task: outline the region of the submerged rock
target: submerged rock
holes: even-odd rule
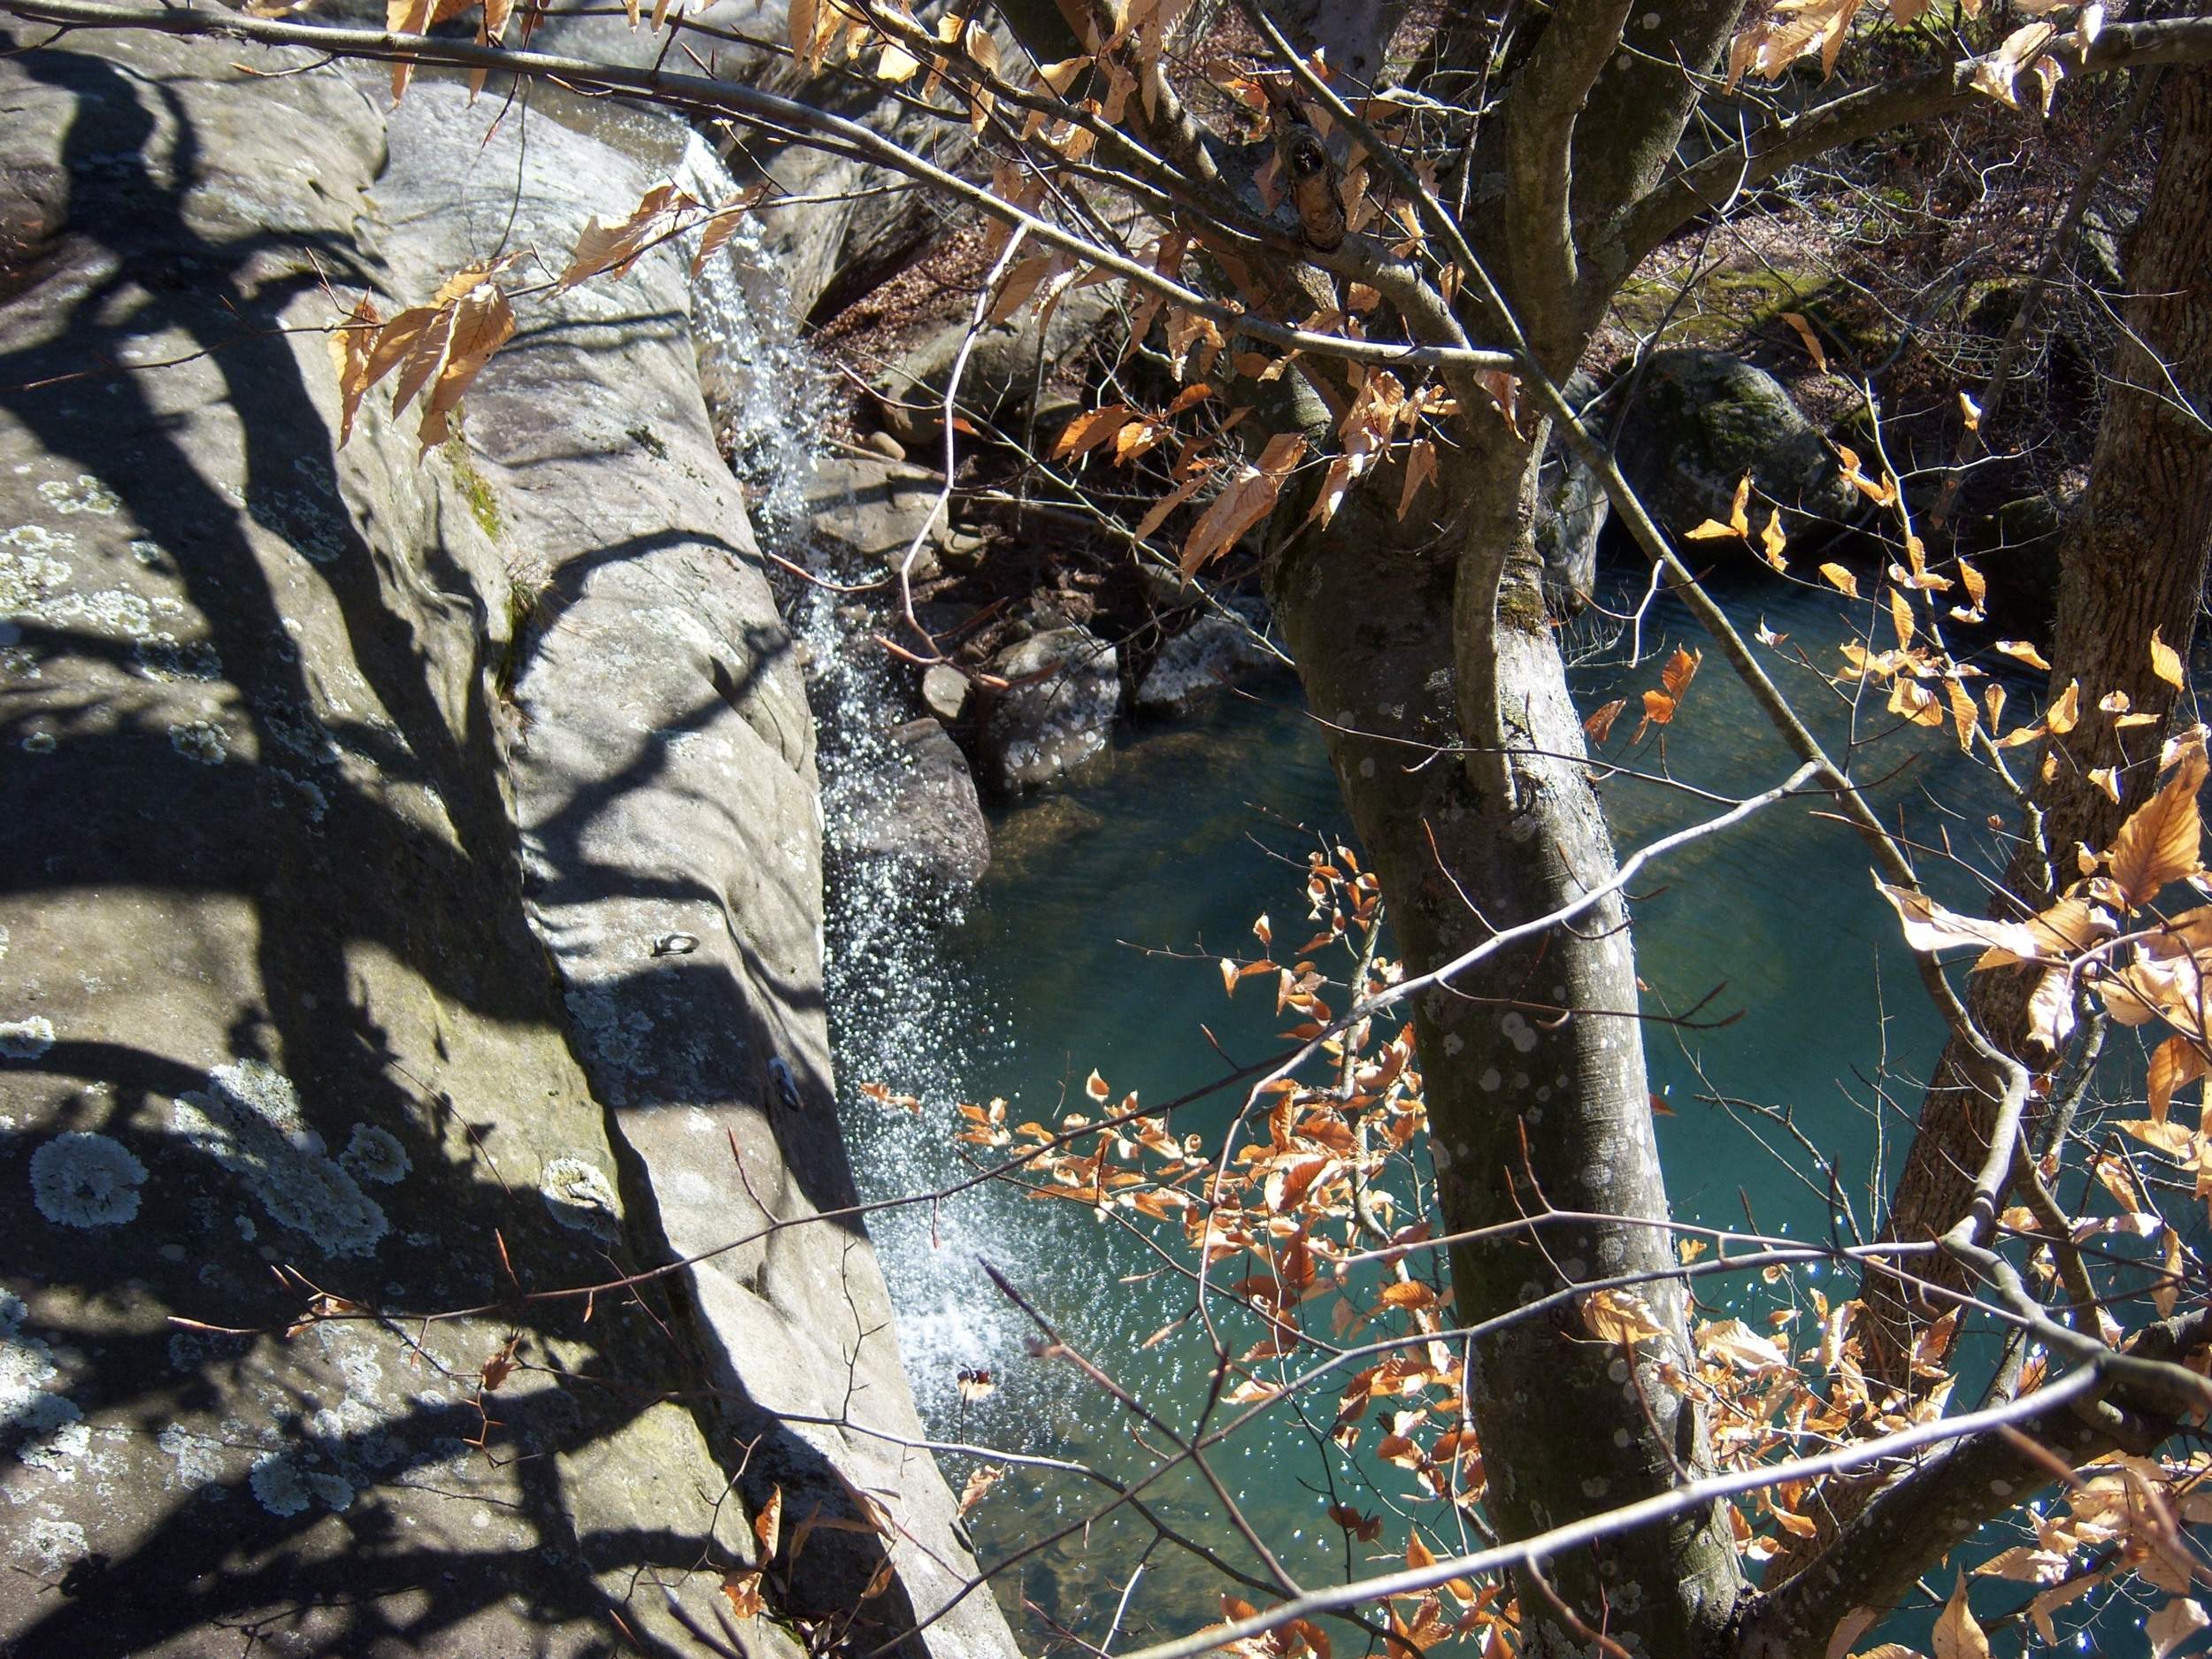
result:
[[[1139,712],[1168,718],[1187,717],[1236,679],[1284,664],[1254,636],[1264,625],[1264,616],[1205,614],[1165,641],[1137,688],[1135,702]]]
[[[993,659],[989,672],[1013,683],[995,696],[983,722],[980,748],[987,781],[998,793],[1010,795],[1041,787],[1061,778],[1105,750],[1121,696],[1117,649],[1080,626],[1061,626],[1037,633],[1007,648]]]

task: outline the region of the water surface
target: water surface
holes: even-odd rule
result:
[[[1220,703],[1201,725],[1125,734],[1110,764],[1070,788],[1000,814],[994,868],[956,925],[934,941],[903,926],[848,932],[836,971],[885,987],[840,1033],[849,1121],[869,1196],[940,1188],[972,1167],[951,1143],[953,1101],[1006,1096],[1010,1124],[1091,1107],[1081,1088],[1091,1071],[1149,1104],[1179,1096],[1279,1048],[1271,996],[1224,997],[1216,958],[1251,953],[1253,918],[1271,912],[1279,941],[1303,939],[1304,856],[1347,822],[1318,736],[1287,680]],[[1673,855],[1639,884],[1632,911],[1647,1015],[1696,1009],[1698,1025],[1646,1025],[1666,1177],[1678,1217],[1803,1235],[1831,1230],[1830,1181],[1866,1227],[1886,1146],[1893,1158],[1941,1040],[1890,912],[1874,895],[1864,845],[1809,797]],[[1163,1254],[1074,1203],[1036,1203],[997,1187],[876,1225],[918,1396],[939,1434],[1087,1462],[1132,1479],[1149,1471],[1167,1442],[1064,1365],[1026,1356],[1036,1327],[984,1279],[979,1257],[999,1267],[1062,1335],[1180,1433],[1206,1403],[1211,1352],[1192,1326],[1148,1348],[1145,1339],[1189,1310],[1190,1285]],[[1709,653],[1671,732],[1632,747],[1633,710],[1674,643],[1705,644],[1685,613],[1663,601],[1645,620],[1643,659],[1626,667],[1618,646],[1572,673],[1578,708],[1631,699],[1606,755],[1724,795],[1743,795],[1778,783],[1795,764],[1719,657]],[[1127,1519],[1125,1512],[1033,1557],[1009,1579],[1041,1634],[1053,1622],[1118,1647],[1217,1617],[1218,1577]],[[1302,1581],[1377,1571],[1364,1556],[1404,1545],[1405,1519],[1387,1517],[1381,1544],[1356,1545],[1323,1513],[1339,1497],[1377,1509],[1350,1482],[1370,1467],[1326,1446],[1326,1402],[1317,1422],[1279,1406],[1217,1453],[1217,1465],[1255,1529]],[[2002,867],[1987,819],[2001,799],[1989,778],[1962,764],[1949,732],[1913,728],[1884,737],[1855,764],[1884,813],[1986,871]],[[1870,618],[1840,596],[1768,582],[1737,595],[1739,614],[1790,637],[1762,655],[1833,753],[1853,740],[1851,709],[1796,653],[1833,669],[1836,641]],[[1017,1470],[979,1509],[972,1524],[987,1558],[1027,1546],[1100,1506],[1097,1486]],[[1665,784],[1616,774],[1603,791],[1621,852],[1723,809]],[[1213,1494],[1180,1473],[1158,1486],[1161,1515],[1248,1570],[1255,1563]],[[1239,1096],[1229,1089],[1177,1114],[1176,1129],[1215,1135]],[[1928,859],[1927,880],[1952,902],[1978,909],[1981,895],[1966,870]],[[925,1098],[919,1114],[889,1111],[852,1095],[865,1078]],[[995,1392],[964,1401],[956,1384],[961,1370],[990,1371]],[[900,974],[888,981],[869,969],[872,951]],[[1861,715],[1862,739],[1895,722]]]

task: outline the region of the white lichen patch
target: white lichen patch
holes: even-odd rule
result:
[[[222,1481],[228,1447],[220,1440],[189,1430],[173,1422],[164,1427],[156,1440],[158,1448],[174,1461],[176,1479],[188,1489],[199,1489]]]
[[[21,1020],[0,1022],[0,1059],[27,1060],[39,1058],[53,1047],[57,1033],[50,1020],[43,1016],[32,1016]]]
[[[338,1159],[341,1165],[358,1179],[386,1185],[397,1183],[410,1172],[411,1164],[397,1138],[378,1126],[363,1124],[355,1125],[348,1145]]]
[[[61,1575],[91,1553],[83,1528],[78,1523],[40,1517],[19,1530],[11,1529],[9,1550],[17,1563],[45,1576]]]
[[[37,486],[37,494],[58,511],[66,516],[88,512],[102,516],[114,516],[123,505],[118,496],[92,474],[79,474],[73,481],[49,480]]]
[[[58,750],[58,740],[51,732],[39,731],[30,733],[22,740],[20,746],[23,751],[36,756],[50,755]]]
[[[22,1464],[67,1479],[74,1478],[76,1465],[90,1450],[91,1429],[74,1403],[61,1394],[42,1392],[17,1417],[12,1425],[27,1436],[16,1451]]]
[[[0,616],[18,618],[35,616],[65,588],[73,574],[73,567],[57,555],[75,551],[74,537],[56,534],[37,525],[24,525],[0,533]]]
[[[372,1254],[389,1227],[386,1216],[346,1169],[324,1154],[321,1142],[305,1125],[296,1089],[288,1077],[261,1061],[250,1059],[211,1071],[208,1089],[177,1097],[172,1116],[175,1126],[188,1141],[242,1179],[270,1218],[309,1238],[328,1256]]]
[[[39,1339],[21,1334],[19,1329],[0,1337],[0,1429],[13,1430],[46,1392],[44,1386],[58,1375],[49,1346]]]
[[[598,987],[584,987],[568,991],[565,1000],[581,1041],[592,1057],[605,1065],[631,1072],[649,1066],[649,1054],[645,1039],[655,1029],[652,1018],[639,1009],[622,1010],[611,992]]]
[[[180,756],[203,764],[219,766],[224,764],[228,755],[228,735],[220,724],[201,721],[170,725],[169,734],[172,746]]]
[[[281,1517],[303,1513],[311,1504],[310,1495],[289,1458],[280,1453],[270,1453],[258,1459],[250,1473],[249,1483],[255,1497],[269,1513]]]
[[[564,1156],[549,1160],[541,1171],[540,1191],[553,1217],[563,1226],[611,1240],[619,1236],[621,1210],[614,1188],[603,1171],[581,1157]]]
[[[272,1452],[257,1460],[248,1479],[254,1495],[271,1514],[284,1517],[302,1513],[318,1500],[334,1513],[349,1508],[356,1496],[351,1484],[334,1474],[300,1471],[285,1454]]]
[[[142,1203],[138,1187],[147,1178],[147,1168],[121,1143],[103,1134],[73,1131],[46,1141],[34,1151],[29,1164],[33,1200],[41,1215],[56,1225],[88,1229],[125,1225],[135,1217]]]

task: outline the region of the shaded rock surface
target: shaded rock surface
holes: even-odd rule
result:
[[[1001,794],[1016,794],[1050,783],[1105,750],[1120,695],[1118,650],[1079,626],[1061,626],[1041,631],[1006,648],[993,659],[990,671],[1013,683],[997,695],[982,723],[981,752],[987,783]]]
[[[956,403],[972,421],[1017,420],[1023,403],[1104,323],[1115,303],[1104,288],[1082,288],[1065,293],[1041,326],[1033,306],[1006,321],[986,325],[977,334],[964,365],[958,357],[969,334],[970,317],[964,315],[938,326],[875,377],[871,384],[881,401],[885,426],[909,447],[942,430],[941,403],[957,366],[960,371]]]
[[[653,181],[639,162],[533,113],[525,155],[453,86],[419,82],[386,134],[379,96],[328,70],[255,82],[228,67],[235,49],[149,38],[35,50],[0,63],[0,207],[30,231],[27,283],[0,307],[0,1644],[27,1653],[532,1654],[696,1652],[663,1589],[711,1630],[723,1574],[754,1549],[746,1516],[780,1485],[789,1508],[851,1514],[854,1486],[882,1494],[896,1518],[893,1587],[861,1609],[855,1639],[872,1646],[939,1608],[970,1566],[911,1409],[873,1256],[856,1223],[789,1226],[633,1293],[565,1294],[851,1202],[824,1034],[811,726],[795,664],[699,396],[681,260],[670,250],[540,310],[469,395],[464,448],[427,455],[371,400],[340,451],[323,284],[407,303],[503,233],[561,248],[583,220]],[[790,1577],[789,1613],[849,1615],[887,1545],[868,1533],[821,1530]],[[906,1651],[1010,1656],[996,1610],[973,1596]],[[764,1618],[737,1632],[752,1659],[799,1649]],[[97,364],[176,363],[38,387]]]
[[[1757,498],[1781,503],[1786,528],[1800,512],[1840,520],[1854,511],[1853,492],[1841,482],[1833,454],[1779,382],[1757,366],[1717,351],[1681,348],[1654,353],[1624,393],[1626,412],[1617,415],[1617,458],[1621,470],[1661,528],[1678,534],[1709,518],[1726,521],[1739,480],[1750,472]],[[1755,530],[1766,518],[1761,511],[1755,516]]]
[[[965,757],[936,718],[925,718],[905,723],[890,734],[883,764],[867,796],[852,803],[841,850],[848,856],[894,858],[906,864],[933,890],[962,893],[981,879],[991,860],[990,834]]]

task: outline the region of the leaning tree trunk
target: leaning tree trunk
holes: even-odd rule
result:
[[[1439,544],[1417,549],[1372,495],[1348,501],[1328,533],[1291,538],[1271,571],[1271,594],[1370,863],[1380,879],[1409,972],[1432,970],[1508,926],[1558,910],[1614,875],[1616,856],[1580,757],[1583,738],[1541,603],[1529,528],[1535,451],[1500,430],[1444,480],[1459,515]],[[1486,962],[1415,1005],[1440,1195],[1447,1225],[1471,1230],[1554,1208],[1623,1217],[1459,1247],[1451,1258],[1456,1314],[1470,1326],[1508,1314],[1568,1282],[1675,1266],[1669,1236],[1648,1225],[1668,1213],[1647,1094],[1632,948],[1620,903],[1610,899],[1577,922]],[[1475,1342],[1466,1387],[1489,1471],[1488,1514],[1502,1538],[1523,1537],[1671,1487],[1704,1455],[1697,1424],[1655,1373],[1662,1362],[1690,1369],[1679,1287],[1656,1279],[1649,1293],[1669,1334],[1628,1356],[1591,1335],[1571,1310],[1526,1319]],[[1631,1534],[1544,1569],[1550,1588],[1591,1628],[1632,1629],[1647,1655],[1707,1651],[1732,1610],[1742,1586],[1725,1517],[1716,1512]],[[1452,750],[1466,745],[1455,687],[1455,546],[1514,551],[1495,631],[1495,676],[1514,748],[1511,803],[1477,785]],[[1530,1655],[1588,1652],[1536,1581],[1517,1583]]]
[[[2212,549],[2212,70],[2168,71],[2162,148],[2152,197],[2129,245],[2127,302],[2084,506],[2064,544],[2050,693],[2079,680],[2081,717],[2072,733],[2048,742],[2056,764],[2032,787],[2041,833],[2026,837],[2007,875],[2009,892],[2032,910],[2076,877],[2075,846],[2101,849],[2154,783],[2162,730],[2177,694],[2152,671],[2152,632],[2187,657]],[[1966,1213],[1991,1130],[1993,1091],[1955,1040],[1943,1052],[1893,1198],[1886,1239],[1938,1238]],[[1909,1388],[1912,1333],[1934,1310],[1891,1276],[1871,1271],[1866,1276],[1870,1371],[1894,1387]],[[1976,975],[1970,1008],[1980,1027],[2039,1071],[2053,1056],[2027,1051],[2025,973]],[[2096,703],[2115,689],[2161,723],[2124,732]],[[2119,767],[2124,788],[2116,804],[2089,780],[2092,771]],[[1963,1279],[1953,1263],[1921,1269],[1956,1288]]]

